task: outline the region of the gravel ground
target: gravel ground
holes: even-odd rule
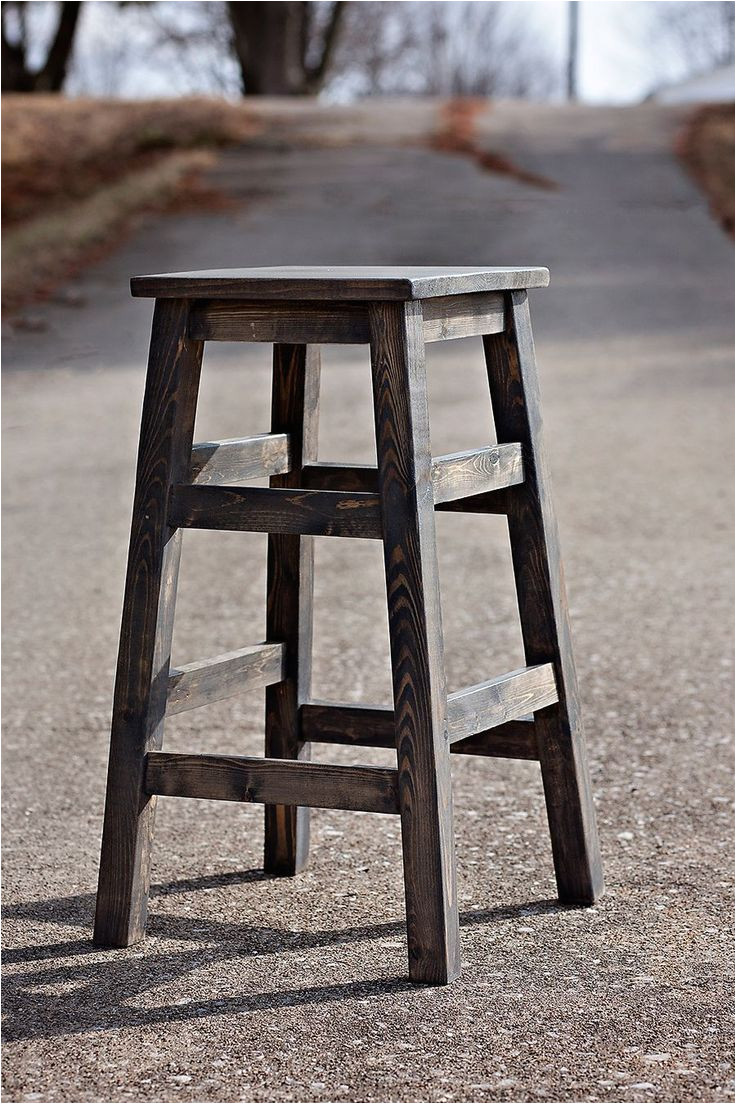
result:
[[[470,159],[413,147],[265,148],[223,155],[213,178],[243,201],[232,210],[155,221],[73,286],[73,295],[34,312],[43,331],[11,330],[5,346],[5,1099],[9,1101],[726,1101],[732,1065],[730,890],[731,856],[731,248],[669,152],[677,114],[665,109],[522,109],[508,105],[482,119],[481,136],[560,185],[548,192],[481,171]],[[548,263],[554,284],[531,301],[608,889],[596,908],[566,911],[557,906],[538,769],[535,764],[453,759],[464,972],[448,989],[412,988],[406,980],[399,833],[395,818],[316,810],[311,866],[296,879],[268,880],[261,874],[262,810],[210,802],[160,801],[149,939],[125,951],[98,951],[90,943],[112,687],[150,304],[127,299],[126,277],[135,272],[227,265],[310,263]],[[438,515],[449,686],[452,690],[512,668],[521,660],[509,561],[501,519]],[[371,542],[318,541],[316,695],[387,701],[389,679],[380,548]],[[186,541],[173,661],[186,662],[262,639],[265,537],[192,532]],[[453,342],[430,348],[433,449],[441,453],[488,442],[491,427],[479,345]],[[208,351],[197,437],[234,436],[268,428],[267,349],[222,345]],[[369,376],[363,349],[327,350],[320,450],[324,459],[371,460]],[[174,718],[166,747],[258,754],[263,739],[260,694]],[[339,762],[389,762],[389,753],[321,749]]]

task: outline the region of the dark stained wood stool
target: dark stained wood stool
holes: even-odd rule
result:
[[[539,760],[541,767],[559,896],[564,903],[591,904],[603,888],[556,528],[542,446],[539,395],[526,289],[548,285],[545,268],[264,268],[145,276],[132,279],[132,294],[156,298],[144,403],[115,695],[95,931],[97,945],[126,946],[144,937],[156,795],[265,803],[265,871],[292,876],[308,859],[309,806],[401,814],[410,977],[418,982],[446,984],[460,971],[450,764],[450,752]],[[507,514],[527,666],[448,696],[445,681],[435,538],[434,509]],[[394,696],[394,709],[310,701],[314,536],[376,538],[384,545]],[[267,642],[176,669],[169,666],[182,530],[188,528],[268,532]],[[208,340],[274,343],[271,433],[262,436],[192,445],[203,345]],[[430,448],[424,354],[425,341],[482,336],[498,444],[433,459]],[[365,343],[370,345],[378,466],[345,466],[316,460],[320,343]],[[265,757],[166,754],[161,750],[165,716],[265,685],[266,693]],[[311,742],[397,748],[398,769],[309,763]],[[258,477],[270,477],[269,488],[237,485]]]

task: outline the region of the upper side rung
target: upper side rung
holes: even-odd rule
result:
[[[289,434],[283,433],[268,433],[250,437],[198,443],[193,446],[190,470],[190,482],[196,484],[224,484],[235,481],[270,477],[287,473],[291,463]]]
[[[499,490],[522,483],[524,479],[522,451],[520,443],[504,443],[442,456],[433,459],[431,470],[435,505],[475,495]]]
[[[216,656],[210,659],[171,669],[168,682],[167,701],[167,715],[175,714],[281,681],[284,677],[285,648],[282,642],[267,642]]]
[[[502,676],[450,694],[447,701],[448,732],[451,743],[470,737],[503,723],[518,719],[559,701],[554,668],[551,662],[517,669]]]

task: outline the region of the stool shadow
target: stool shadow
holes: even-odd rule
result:
[[[181,916],[156,916],[154,912],[149,923],[150,936],[192,942],[192,950],[137,954],[135,948],[105,951],[94,947],[88,938],[10,949],[3,956],[5,966],[46,963],[27,970],[6,971],[4,981],[4,1038],[9,1041],[91,1033],[152,1024],[192,1021],[212,1015],[244,1014],[273,1009],[384,996],[404,992],[410,994],[420,991],[404,975],[256,993],[247,993],[151,1008],[137,1002],[147,991],[179,981],[197,969],[244,958],[317,949],[405,934],[404,920],[333,930],[302,932]],[[91,926],[94,898],[93,893],[11,905],[3,910],[5,919]],[[152,896],[167,896],[264,880],[263,871],[251,870],[179,880],[152,886]],[[463,927],[562,911],[566,908],[550,899],[515,906],[466,911],[460,915]],[[74,958],[73,963],[54,964],[54,960]]]

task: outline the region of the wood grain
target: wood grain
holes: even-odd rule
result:
[[[423,301],[423,334],[425,343],[443,340],[478,336],[504,331],[504,296],[499,293],[481,293],[471,294],[454,294],[438,298],[428,298]]]
[[[368,304],[358,302],[295,302],[223,299],[194,301],[189,334],[202,340],[263,342],[274,343],[354,344],[369,343]]]
[[[265,754],[269,757],[291,760],[309,760],[311,746],[303,740],[300,728],[299,704],[310,697],[312,664],[314,545],[313,538],[294,534],[270,534],[268,541],[267,576],[267,639],[285,644],[285,668],[283,681],[267,689],[265,715]],[[274,345],[273,360],[271,432],[290,434],[292,462],[290,472],[271,478],[271,488],[282,493],[301,485],[304,464],[317,458],[320,373],[320,352],[317,346],[300,344]],[[264,868],[270,875],[291,876],[303,868],[309,858],[309,808],[280,804],[267,804],[265,809]]]
[[[251,646],[219,655],[210,659],[171,669],[168,683],[167,714],[172,715],[281,681],[284,676],[284,644],[268,643]]]
[[[342,744],[357,746],[396,748],[396,729],[393,707],[362,704],[348,704],[325,701],[310,701],[303,703],[300,710],[302,729],[304,736],[312,742]]]
[[[146,788],[149,793],[168,796],[284,805],[288,807],[314,807],[394,814],[399,813],[397,770],[363,766],[348,766],[252,757],[151,753],[147,759]]]
[[[484,268],[413,266],[384,267],[378,266],[288,266],[213,270],[136,276],[131,279],[131,291],[134,296],[190,298],[226,298],[243,299],[400,301],[548,286],[549,270],[538,267],[490,267]]]
[[[580,711],[561,556],[544,452],[538,380],[527,297],[523,291],[508,295],[507,328],[504,334],[483,338],[498,442],[521,441],[524,454],[525,482],[508,495],[508,521],[526,661],[530,665],[553,663],[560,701],[537,713],[535,720],[559,896],[565,902],[591,904],[602,891],[602,871]]]
[[[322,461],[319,463],[309,464],[304,467],[302,484],[305,488],[340,491],[352,493],[378,493],[378,471],[376,465],[344,465],[339,463]]]
[[[391,748],[395,746],[395,725],[393,708],[387,707],[317,701],[303,704],[300,711],[303,737],[311,742],[355,746]],[[538,759],[533,715],[511,720],[453,743],[450,749],[452,754],[467,754],[501,758]]]
[[[523,465],[520,444],[514,443],[464,451],[433,459],[431,471],[435,504],[500,490],[523,482]]]
[[[384,556],[388,601],[408,933],[410,978],[418,982],[445,984],[459,973],[459,935],[449,753],[446,730],[446,695],[431,476],[431,464],[421,307],[417,304],[375,303],[371,308],[371,353],[379,478],[384,525]]]
[[[193,446],[189,476],[189,482],[200,485],[217,484],[268,477],[288,472],[291,464],[289,434],[264,434],[247,438],[198,443]]]
[[[512,721],[557,702],[557,694],[553,664],[543,664],[516,670],[497,678],[449,694],[447,708],[449,740],[454,743],[508,721]]]
[[[189,333],[196,339],[213,341],[288,342],[335,344],[362,344],[370,341],[369,302],[351,301],[232,299],[193,300]],[[423,310],[423,334],[425,343],[504,331],[504,299],[502,293],[481,293],[465,295],[451,295],[425,299]]]
[[[377,494],[367,494],[280,488],[200,486],[180,484],[172,490],[169,516],[171,524],[176,526],[216,530],[380,539],[382,534],[380,501]]]
[[[468,511],[476,504],[478,512],[489,512],[489,501],[500,492],[523,481],[523,464],[520,444],[516,443],[465,451],[432,458],[431,474],[435,507],[462,499],[471,501]],[[321,462],[308,465],[303,469],[303,486],[312,489],[343,491],[353,493],[375,493],[378,486],[378,469],[370,465],[348,465]],[[497,507],[491,512],[506,512]]]
[[[452,744],[451,750],[452,754],[475,755],[489,757],[536,761],[539,757],[537,743],[535,721],[533,715],[505,722],[488,730],[481,731]]]
[[[130,542],[114,700],[110,753],[94,935],[95,943],[104,946],[127,946],[145,935],[155,801],[145,794],[143,773],[146,752],[162,747],[175,598],[180,553],[180,536],[166,520],[170,486],[185,477],[189,467],[202,355],[202,344],[187,338],[188,305],[180,301],[165,301],[155,305],[141,427]]]

